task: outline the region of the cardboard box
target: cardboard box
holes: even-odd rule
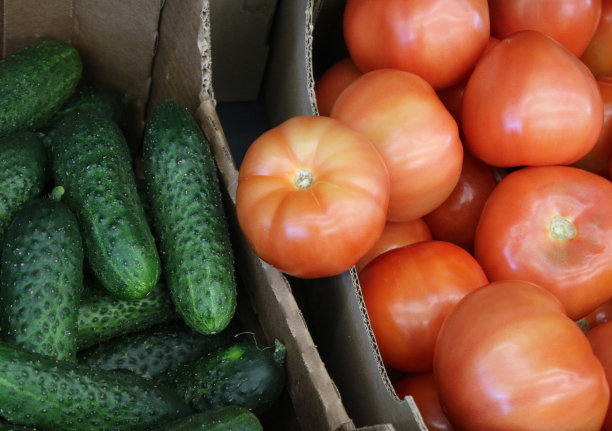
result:
[[[240,282],[239,307],[241,317],[258,336],[258,341],[269,343],[278,338],[287,347],[287,397],[281,400],[266,429],[293,430],[352,430],[354,426],[343,405],[340,396],[321,359],[286,278],[259,260],[246,244],[236,223],[233,205],[237,180],[236,166],[217,113],[212,77],[211,14],[209,1],[200,0],[51,0],[43,2],[32,0],[6,0],[0,4],[0,54],[2,58],[23,47],[38,40],[54,38],[69,42],[79,50],[84,62],[84,82],[106,86],[129,95],[132,100],[129,116],[128,141],[137,161],[146,115],[159,101],[170,98],[180,101],[191,111],[211,142],[225,190],[236,253],[238,276]],[[243,5],[256,5],[264,2],[244,0]],[[211,0],[219,3],[227,0]]]

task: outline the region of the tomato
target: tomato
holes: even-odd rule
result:
[[[513,33],[524,30],[534,30],[546,34],[560,43],[577,57],[582,55],[594,34],[598,25],[602,11],[602,0],[489,0],[491,34],[502,39],[507,37]]]
[[[389,250],[422,241],[427,241],[432,240],[432,235],[430,229],[423,219],[419,218],[403,222],[387,222],[381,235],[372,248],[367,252],[365,256],[361,258],[355,266],[358,273],[372,260],[379,255]]]
[[[329,116],[332,107],[339,94],[352,82],[362,74],[356,67],[350,58],[343,58],[331,66],[319,77],[315,83],[314,89],[316,97],[317,106],[319,115],[325,116]]]
[[[592,347],[594,353],[603,365],[608,382],[612,382],[612,343],[610,342],[612,339],[612,322],[606,322],[588,331],[586,335]],[[607,412],[601,431],[612,431],[612,405],[608,407]]]
[[[401,371],[413,372],[428,371],[432,370],[433,351],[438,331],[444,319],[460,299],[469,292],[487,283],[487,279],[480,265],[468,252],[453,244],[440,241],[425,241],[390,250],[371,261],[359,274],[359,281],[361,286],[364,302],[383,362],[390,368]]]
[[[581,59],[596,76],[605,76],[612,75],[612,0],[601,0],[602,11],[598,26],[586,49],[582,54]]]
[[[450,194],[458,181],[461,171],[463,146],[459,137],[457,124],[442,103],[431,86],[423,79],[413,73],[390,69],[379,69],[364,74],[347,87],[338,97],[330,115],[360,132],[370,139],[385,160],[391,183],[388,219],[392,221],[406,221],[422,217],[442,203]]]
[[[491,193],[483,209],[475,235],[475,255],[491,281],[507,279],[520,279],[533,282],[551,291],[565,307],[569,316],[575,319],[581,318],[612,297],[612,200],[612,182],[600,176],[577,168],[565,166],[527,167],[508,174]]]
[[[423,219],[431,231],[432,238],[451,242],[460,246],[472,253],[473,249],[474,237],[480,214],[489,195],[498,183],[497,179],[492,168],[465,150],[461,175],[455,188],[449,197],[438,207],[423,217]]]
[[[491,283],[466,295],[456,306],[441,327],[435,348],[433,372],[439,392],[440,401],[449,420],[456,428],[467,431],[498,430],[562,431],[567,430],[596,431],[602,424],[609,402],[609,389],[602,365],[594,354],[584,333],[565,313],[563,306],[550,292],[530,282],[506,280]]]
[[[426,372],[422,373],[409,373],[394,381],[393,386],[396,393],[401,400],[408,396],[412,396],[417,406],[428,431],[453,431],[454,429],[442,409],[434,377],[432,372]]]
[[[436,89],[446,88],[458,82],[467,75],[486,45],[490,34],[488,5],[486,0],[348,0],[344,9],[343,24],[344,39],[351,57],[358,68],[364,72],[384,68],[390,68],[412,72],[424,78]]]
[[[506,167],[534,165],[571,164],[587,154],[594,146],[601,132],[603,120],[603,104],[595,78],[587,67],[577,58],[551,38],[539,32],[526,30],[516,33],[501,41],[477,64],[468,81],[463,98],[462,113],[462,126],[464,142],[474,155],[491,165]]]
[[[264,261],[290,275],[302,278],[324,277],[338,274],[349,269],[372,247],[382,232],[385,224],[389,197],[389,177],[383,160],[369,140],[354,130],[331,118],[316,116],[296,116],[266,131],[253,142],[247,150],[239,170],[236,198],[237,218],[245,237],[256,254]]]
[[[594,146],[588,154],[572,165],[581,168],[608,178],[609,177],[610,165],[612,157],[612,77],[599,77],[597,82],[602,99],[604,112],[602,128],[599,137]]]
[[[582,318],[577,322],[583,329],[583,330],[587,331],[597,326],[612,320],[612,300],[610,300],[605,302],[599,306],[594,310]]]

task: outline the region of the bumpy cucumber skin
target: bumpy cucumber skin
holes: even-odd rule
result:
[[[47,356],[29,352],[0,343],[0,416],[14,423],[39,427],[43,429],[66,430],[142,430],[155,428],[191,413],[187,405],[168,388],[161,387],[150,380],[119,371],[106,371],[66,361],[55,360]]]
[[[168,291],[164,283],[160,282],[146,297],[135,300],[119,299],[104,289],[91,287],[86,288],[81,298],[78,314],[78,328],[77,341],[78,349],[81,350],[122,335],[147,329],[157,324],[176,321],[179,319]]]
[[[25,202],[40,195],[46,185],[47,165],[47,155],[41,139],[36,133],[23,131],[14,133],[0,140],[0,243],[9,224],[15,213]]]
[[[197,331],[207,334],[219,332],[229,323],[235,313],[236,303],[236,287],[234,258],[215,160],[208,142],[187,109],[175,101],[167,100],[157,105],[152,112],[146,126],[142,158],[146,188],[165,272],[165,278],[179,313],[188,325]]]
[[[199,358],[206,354],[232,342],[234,338],[234,333],[226,330],[216,334],[205,335],[191,329],[181,322],[174,324],[161,325],[142,331],[124,335],[107,341],[80,352],[78,358],[79,362],[85,364],[107,370],[126,370],[147,378],[152,378],[160,374],[175,368],[182,364]]]
[[[159,380],[172,387],[181,395],[194,411],[201,412],[228,405],[237,405],[251,410],[256,413],[263,413],[278,399],[284,387],[286,375],[284,367],[286,356],[285,346],[277,340],[274,347],[262,348],[253,343],[241,342],[221,348],[195,361],[180,366],[160,376]]]
[[[49,198],[39,198],[28,202],[16,213],[6,232],[0,268],[0,304],[3,339],[9,343],[30,351],[48,355],[60,360],[75,360],[77,348],[77,329],[78,307],[83,287],[83,253],[82,242],[76,218],[63,202]]]
[[[205,412],[197,413],[177,419],[157,430],[160,431],[259,431],[263,431],[262,424],[254,413],[247,409],[239,406],[225,406]]]
[[[12,54],[0,61],[0,138],[19,130],[29,130],[34,131],[43,125],[74,91],[82,75],[82,61],[79,54],[75,48],[63,42],[55,40],[45,40],[28,46]]]
[[[53,176],[56,184],[64,186],[65,200],[77,217],[84,242],[85,254],[88,264],[103,286],[116,296],[123,299],[139,299],[144,297],[154,288],[160,277],[161,265],[154,238],[146,219],[142,203],[137,191],[128,145],[119,127],[112,120],[87,111],[80,111],[63,119],[49,134],[51,148]]]

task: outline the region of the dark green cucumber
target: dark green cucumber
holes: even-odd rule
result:
[[[195,360],[223,346],[228,345],[235,341],[233,329],[229,327],[220,333],[207,335],[194,331],[181,322],[172,324],[160,325],[153,328],[117,337],[80,352],[78,358],[79,362],[107,370],[119,369],[129,371],[141,376],[151,378],[175,368],[184,363]]]
[[[85,255],[88,265],[104,287],[120,299],[137,299],[145,297],[157,284],[161,271],[161,265],[153,235],[147,222],[142,203],[138,194],[128,146],[123,133],[114,121],[88,111],[78,111],[62,120],[48,135],[50,139],[54,181],[65,188],[65,200],[77,217],[84,242]]]
[[[232,319],[236,306],[236,289],[234,257],[221,191],[217,168],[209,143],[188,110],[177,102],[169,100],[160,103],[152,111],[146,126],[143,150],[144,179],[165,272],[165,278],[179,313],[188,325],[197,331],[207,334],[221,331]]]
[[[104,289],[87,288],[82,295],[78,313],[78,332],[77,341],[79,350],[83,349],[124,334],[140,331],[160,323],[175,321],[179,319],[166,286],[161,281],[147,296],[141,299],[131,300],[119,299]]]
[[[219,349],[193,362],[182,365],[160,376],[159,380],[173,387],[195,411],[201,412],[228,405],[237,405],[259,413],[266,411],[279,397],[285,385],[285,368],[286,350],[284,345],[277,340],[273,346],[262,348],[253,343],[240,342]]]
[[[257,416],[248,409],[238,406],[225,406],[208,411],[199,413],[195,413],[175,420],[160,428],[156,431],[259,431],[263,431],[263,427]]]
[[[37,428],[21,425],[16,425],[6,421],[2,420],[0,420],[0,431],[37,431]]]
[[[16,132],[7,137],[0,139],[0,244],[7,227],[15,213],[25,202],[40,195],[46,185],[47,165],[47,156],[41,138],[33,132]]]
[[[3,343],[0,346],[0,416],[13,423],[55,430],[143,430],[156,428],[191,413],[189,408],[172,390],[159,385],[152,381],[126,372],[102,370],[66,361],[55,360],[47,356],[25,351]]]
[[[81,77],[82,71],[82,62],[79,54],[75,48],[63,42],[55,40],[45,40],[28,46],[0,60],[0,138],[19,130],[36,130],[44,124],[74,91]]]
[[[50,198],[43,197],[29,201],[16,213],[6,232],[0,269],[0,318],[3,339],[9,343],[30,351],[48,355],[60,360],[75,360],[77,348],[77,330],[78,308],[83,285],[83,254],[82,241],[75,216],[58,197]]]

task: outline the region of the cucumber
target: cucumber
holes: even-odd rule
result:
[[[142,203],[138,194],[128,146],[119,126],[113,121],[88,111],[79,111],[64,118],[49,134],[51,148],[53,176],[56,184],[61,184],[65,189],[65,200],[77,217],[84,243],[85,254],[88,265],[104,287],[117,297],[124,299],[142,299],[157,285],[161,271],[161,265],[154,238],[146,219]]]
[[[87,286],[81,298],[78,313],[78,326],[77,345],[79,350],[90,347],[100,342],[106,341],[118,336],[143,330],[160,323],[176,321],[179,317],[176,312],[170,295],[164,283],[160,282],[145,298],[134,300],[119,299],[104,289]]]
[[[263,427],[257,416],[248,409],[238,406],[226,406],[211,410],[206,412],[196,413],[177,419],[158,429],[157,431],[194,431],[198,430],[203,431],[263,431]]]
[[[10,424],[12,423],[2,420],[0,420],[0,431],[37,431],[37,429],[29,426]]]
[[[27,201],[39,196],[45,188],[47,181],[47,155],[41,139],[36,133],[23,131],[14,133],[7,137],[0,139],[0,243],[2,243],[5,231],[17,210]]]
[[[15,215],[6,232],[0,269],[0,317],[3,339],[9,343],[30,351],[48,355],[60,360],[75,360],[77,348],[77,329],[78,307],[83,285],[83,256],[82,241],[75,216],[60,199],[61,186],[54,190],[54,198],[37,198],[26,203]]]
[[[35,131],[44,124],[74,91],[82,75],[82,61],[76,49],[68,44],[57,40],[44,40],[25,47],[0,61],[0,137],[8,136],[14,132],[21,130]]]
[[[124,372],[101,370],[67,361],[62,361],[16,348],[0,342],[0,416],[13,423],[55,430],[140,430],[156,428],[191,413],[190,409],[171,389],[165,388],[148,379]]]
[[[198,359],[205,354],[232,343],[235,332],[229,327],[220,333],[207,335],[194,331],[181,322],[171,324],[159,325],[153,328],[117,337],[80,352],[78,358],[79,362],[107,370],[126,370],[147,378],[151,378],[175,368],[184,363]]]
[[[206,355],[195,361],[184,364],[159,376],[159,381],[172,387],[181,395],[194,411],[201,412],[228,405],[238,405],[259,414],[269,409],[279,397],[285,385],[286,375],[285,371],[286,349],[280,341],[276,340],[274,346],[261,348],[254,343],[240,342],[219,349]]]
[[[142,157],[147,194],[161,257],[165,271],[164,276],[178,312],[187,324],[195,330],[205,334],[211,334],[223,330],[233,317],[236,307],[236,287],[234,257],[217,168],[209,143],[188,110],[176,101],[167,100],[154,107],[146,125]]]

